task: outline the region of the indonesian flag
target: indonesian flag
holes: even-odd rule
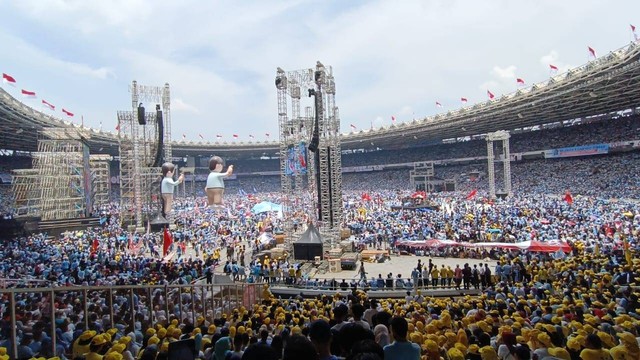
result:
[[[10,85],[15,86],[16,82],[15,78],[5,73],[3,73],[3,83],[6,83]]]
[[[67,110],[63,108],[62,111],[63,113],[69,117],[73,117],[74,115],[74,114]]]
[[[393,122],[397,121],[396,120],[395,116],[391,116],[392,123]]]
[[[182,136],[183,140],[186,139],[186,134],[183,133]]]
[[[254,138],[254,136],[250,134],[249,137],[250,138]]]
[[[525,81],[521,78],[517,78],[516,80],[517,84],[524,85],[525,83]]]
[[[166,227],[164,228],[163,239],[163,256],[164,258],[167,254],[169,249],[173,242],[172,236],[171,235]]]
[[[22,95],[28,98],[36,98],[36,93],[32,91],[27,91],[29,90],[22,89],[21,91]]]
[[[636,29],[636,27],[634,25],[630,24],[630,27],[635,40],[638,41],[638,36],[635,31]]]
[[[235,134],[233,134],[233,138],[237,138],[235,139],[239,138],[239,135]]]
[[[216,136],[217,140],[218,139],[222,138],[222,135],[218,134]]]
[[[468,102],[468,99],[464,97],[461,97],[461,101],[464,105],[465,104]]]
[[[594,58],[598,57],[596,56],[596,52],[592,47],[588,47],[588,50],[590,54],[593,58]]]
[[[442,105],[440,102],[436,101],[436,105],[439,109],[440,107],[441,109]]]
[[[571,193],[568,191],[567,190],[564,196],[564,201],[565,201],[570,205],[572,205],[573,201],[573,199]]]
[[[490,99],[494,99],[495,96],[491,91],[487,90],[487,95],[489,98]]]
[[[554,65],[550,64],[549,63],[550,71],[558,71],[558,67]]]
[[[473,189],[466,197],[466,200],[470,200],[474,198],[477,194],[477,189]]]
[[[55,110],[55,106],[52,104],[43,99],[41,102],[42,102],[43,106],[49,108],[51,110]]]
[[[270,134],[269,133],[265,133],[265,135],[266,137],[270,137]]]
[[[355,130],[356,128],[357,127],[353,124],[350,124],[350,127]]]
[[[120,124],[118,123],[115,128],[116,131],[120,131]]]
[[[201,139],[205,139],[204,138],[202,134],[198,134],[198,135]]]

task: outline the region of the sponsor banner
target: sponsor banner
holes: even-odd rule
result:
[[[609,152],[609,144],[593,144],[595,145],[590,145],[571,147],[548,150],[545,153],[545,158],[559,158],[570,157],[585,156],[605,154]]]

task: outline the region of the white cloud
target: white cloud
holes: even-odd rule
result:
[[[540,58],[540,63],[546,66],[550,64],[557,65],[554,63],[556,63],[559,57],[558,52],[554,50],[552,50],[552,51],[545,55]]]
[[[194,106],[186,103],[180,98],[176,98],[171,100],[171,110],[178,111],[182,111],[195,114],[200,114],[200,110]]]
[[[515,72],[518,68],[514,65],[511,65],[505,68],[502,68],[498,66],[494,66],[491,72],[491,74],[500,78],[505,79],[515,79]]]

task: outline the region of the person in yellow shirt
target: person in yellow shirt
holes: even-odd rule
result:
[[[587,337],[585,342],[586,348],[581,351],[580,355],[580,359],[585,360],[612,360],[611,356],[608,350],[604,349],[602,343],[601,339],[595,334],[589,334]]]
[[[440,275],[440,271],[438,270],[437,266],[434,266],[431,272],[432,283],[432,287],[436,288],[438,285],[438,280]]]
[[[446,269],[447,284],[448,288],[451,288],[453,279],[454,277],[454,272],[449,265]]]

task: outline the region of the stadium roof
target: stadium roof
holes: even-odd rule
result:
[[[478,103],[445,113],[391,126],[342,134],[342,150],[368,148],[395,149],[418,146],[430,141],[474,135],[500,130],[509,130],[542,124],[612,113],[637,107],[640,99],[640,44],[633,43],[564,73],[552,76],[549,80],[485,102]],[[36,151],[38,131],[45,127],[69,127],[78,126],[30,108],[0,89],[0,149],[27,151]],[[220,154],[226,156],[257,157],[264,154],[275,155],[278,150],[278,142],[194,142],[174,141],[173,146],[175,156]],[[117,134],[91,129],[90,152],[117,155],[118,149]]]

